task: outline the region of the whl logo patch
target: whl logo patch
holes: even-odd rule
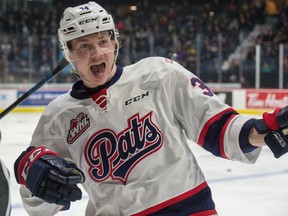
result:
[[[90,120],[87,115],[88,114],[84,115],[84,113],[80,113],[76,118],[71,120],[70,123],[70,128],[68,132],[67,141],[68,144],[72,144],[86,129],[90,126]]]

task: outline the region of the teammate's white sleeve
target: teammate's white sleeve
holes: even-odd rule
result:
[[[0,158],[0,215],[3,216],[9,216],[11,211],[11,204],[10,189],[9,184],[10,186],[10,177],[8,168],[5,165]]]

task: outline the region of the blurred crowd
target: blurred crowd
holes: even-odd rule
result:
[[[210,3],[194,4],[190,0],[178,2],[170,0],[167,4],[155,5],[152,1],[145,0],[135,4],[138,10],[134,11],[127,5],[103,5],[113,15],[116,26],[120,31],[122,46],[119,52],[118,63],[123,66],[133,63],[145,57],[158,55],[172,58],[197,75],[205,82],[220,83],[240,83],[242,87],[254,87],[255,77],[255,45],[261,45],[261,72],[263,79],[263,87],[278,88],[278,80],[280,44],[283,44],[283,53],[284,87],[288,88],[288,43],[287,39],[288,23],[287,17],[288,13],[288,5],[276,5],[271,1],[264,0],[248,1],[243,0],[240,5],[237,0],[231,0],[226,4],[221,4],[220,0],[206,1]],[[59,0],[57,5],[44,11],[33,7],[28,10],[21,9],[17,10],[0,11],[0,82],[34,82],[44,75],[51,72],[61,57],[57,36],[58,23],[63,10],[63,6]],[[57,82],[71,82],[73,79],[68,70],[58,77]]]

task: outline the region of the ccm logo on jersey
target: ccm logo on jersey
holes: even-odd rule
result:
[[[149,91],[148,91],[145,93],[141,94],[137,96],[127,100],[124,102],[125,106],[129,105],[140,100],[145,98],[145,97],[149,96]]]
[[[140,118],[139,114],[134,115],[127,120],[127,127],[122,131],[117,134],[110,129],[103,129],[94,134],[88,141],[85,147],[85,158],[89,166],[89,170],[88,171],[91,178],[96,182],[102,182],[109,178],[120,181],[125,184],[130,173],[137,164],[146,157],[159,150],[163,144],[163,134],[156,125],[152,122],[152,111],[146,115]]]
[[[84,115],[84,113],[80,113],[76,118],[71,120],[70,123],[70,128],[68,132],[67,141],[68,144],[72,144],[86,129],[90,126],[90,120],[87,115],[88,114]]]

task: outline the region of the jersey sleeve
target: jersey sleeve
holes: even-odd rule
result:
[[[38,215],[45,216],[49,216],[54,215],[62,209],[62,206],[57,205],[48,203],[39,198],[32,196],[31,192],[25,186],[21,185],[20,189],[20,193],[22,200],[24,208],[29,215],[30,216],[40,216]]]
[[[173,77],[174,83],[171,94],[172,95],[172,108],[175,116],[182,126],[188,138],[195,142],[214,155],[220,157],[243,162],[252,163],[256,161],[261,149],[253,146],[249,143],[248,138],[249,132],[253,124],[253,119],[247,115],[239,115],[235,109],[220,101],[219,99],[203,81],[180,65],[174,62],[173,65],[174,73]]]

